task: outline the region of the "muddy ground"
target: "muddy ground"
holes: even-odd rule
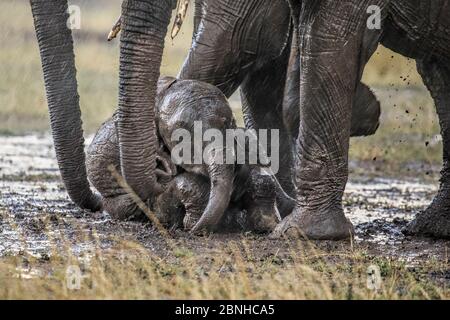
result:
[[[148,223],[112,221],[106,213],[93,214],[79,210],[70,202],[59,178],[50,136],[0,137],[0,243],[0,256],[20,254],[24,252],[34,255],[44,257],[52,254],[53,250],[68,244],[75,255],[81,255],[97,246],[106,249],[114,245],[115,241],[124,240],[136,241],[158,255],[165,256],[167,249],[167,242]],[[437,189],[436,179],[428,179],[417,177],[390,178],[374,174],[373,164],[352,164],[350,179],[345,195],[345,211],[356,227],[356,236],[353,242],[317,242],[318,247],[331,251],[338,249],[356,247],[361,248],[376,256],[391,257],[401,259],[412,265],[416,263],[434,259],[448,264],[448,249],[450,241],[410,238],[403,235],[401,231],[406,224],[431,201]],[[176,244],[199,254],[209,251],[219,250],[232,240],[245,239],[258,255],[278,255],[289,249],[284,241],[272,241],[262,236],[250,235],[213,235],[208,238],[194,238],[182,232],[177,232],[174,236]],[[450,271],[444,277],[450,284]]]

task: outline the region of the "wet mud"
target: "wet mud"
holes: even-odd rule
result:
[[[178,230],[169,242],[158,233],[148,222],[122,222],[111,220],[106,213],[91,213],[80,210],[71,203],[60,180],[50,137],[45,135],[41,136],[0,137],[0,256],[11,255],[30,254],[44,259],[61,248],[67,248],[72,254],[81,256],[95,249],[108,250],[119,241],[128,240],[137,242],[156,254],[162,256],[166,255],[170,242],[180,247],[187,248],[196,253],[221,250],[230,242],[245,239],[258,255],[271,255],[290,250],[284,240],[271,241],[266,236],[247,234],[219,234],[201,238],[193,237]],[[401,259],[412,266],[417,263],[434,259],[441,262],[448,262],[448,249],[450,241],[405,237],[401,231],[414,216],[429,204],[437,190],[437,183],[425,179],[408,177],[391,179],[364,175],[361,170],[351,174],[344,200],[346,214],[356,226],[356,235],[352,242],[317,242],[316,245],[331,252],[337,248],[347,250],[357,247],[367,251],[371,255]],[[450,282],[450,272],[444,277]]]

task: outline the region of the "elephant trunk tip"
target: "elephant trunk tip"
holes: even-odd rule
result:
[[[103,203],[101,198],[98,194],[92,193],[86,199],[86,200],[81,203],[80,206],[81,207],[85,209],[89,210],[92,212],[99,212],[103,211]]]
[[[220,223],[230,203],[233,190],[234,180],[234,166],[226,165],[221,165],[218,170],[213,166],[209,168],[210,173],[215,172],[211,176],[211,189],[208,204],[197,224],[192,228],[191,233],[196,234],[204,232],[212,232]]]

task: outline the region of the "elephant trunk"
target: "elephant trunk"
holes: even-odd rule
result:
[[[67,0],[30,0],[37,38],[40,50],[52,132],[57,159],[63,181],[70,197],[75,204],[84,209],[95,211],[101,209],[101,201],[91,190],[87,178],[86,171],[83,133],[77,86],[75,62],[72,34],[67,25],[69,17]]]
[[[214,163],[208,166],[208,171],[210,178],[210,191],[208,203],[206,208],[200,219],[191,231],[193,233],[197,233],[205,231],[213,231],[218,225],[224,215],[226,210],[229,205],[233,190],[234,174],[234,165],[218,164]]]
[[[164,46],[164,41],[170,19],[173,6],[176,1],[170,0],[125,0],[122,5],[122,30],[120,50],[120,73],[119,96],[118,129],[121,160],[121,169],[125,179],[130,186],[143,200],[161,192],[161,188],[158,184],[155,173],[158,142],[156,132],[154,106]]]

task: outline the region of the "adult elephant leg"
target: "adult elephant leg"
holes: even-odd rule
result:
[[[232,47],[236,45],[231,27],[243,24],[243,19],[244,11],[240,12],[235,8],[234,2],[211,0],[205,0],[201,1],[197,0],[195,6],[194,29],[194,39],[188,55],[178,75],[179,79],[189,79],[202,81],[216,86],[229,98],[237,89],[242,81],[243,77],[241,69],[242,60],[238,53]],[[224,10],[230,3],[229,9],[224,15]],[[244,10],[247,5],[243,5],[241,10]]]
[[[71,30],[66,26],[69,16],[67,12],[68,7],[67,0],[30,0],[31,6],[40,51],[43,70],[52,132],[56,154],[63,182],[72,201],[80,207],[94,211],[101,210],[100,198],[93,194],[88,183],[86,172],[83,134],[77,87],[75,60]]]
[[[285,88],[285,81],[287,73],[289,50],[286,50],[281,56],[260,69],[251,73],[246,77],[241,86],[241,96],[242,100],[245,125],[246,129],[263,129],[274,130],[279,130],[279,150],[270,150],[270,146],[264,146],[269,154],[278,152],[279,158],[279,171],[275,172],[275,176],[279,182],[283,190],[277,191],[277,204],[281,215],[284,217],[290,214],[294,207],[294,203],[291,199],[295,197],[295,186],[293,178],[294,173],[293,152],[293,145],[292,140],[283,120],[283,99]]]
[[[291,52],[290,52],[288,68],[286,78],[285,90],[283,100],[283,118],[285,125],[291,136],[295,139],[298,135],[299,121],[300,82],[300,58],[299,45],[298,16],[295,9],[292,7],[294,24],[292,39],[291,44]],[[292,6],[296,0],[290,0]]]
[[[350,221],[345,217],[342,206],[342,198],[348,176],[348,155],[352,108],[355,89],[360,79],[360,66],[366,63],[360,59],[366,24],[366,12],[369,5],[381,5],[384,1],[328,0],[319,1],[311,0],[304,0],[300,20],[300,66],[301,70],[300,85],[300,123],[297,144],[297,168],[296,172],[297,204],[295,211],[278,226],[273,235],[275,237],[286,235],[295,237],[304,236],[310,239],[330,239],[334,240],[348,238],[353,232],[353,227]]]
[[[283,118],[288,131],[294,139],[298,137],[300,118],[299,120],[300,82],[300,57],[298,41],[298,28],[295,28],[289,62],[285,92],[283,106]],[[351,131],[350,133],[351,137],[368,136],[376,133],[379,126],[379,121],[381,113],[381,107],[379,102],[369,87],[360,81],[356,88],[355,97],[353,103],[352,112]],[[371,39],[370,34],[366,33],[364,43],[368,46],[374,43]],[[360,75],[361,77],[365,67],[360,65]],[[368,57],[362,57],[361,61],[367,61]],[[371,53],[371,50],[366,51]]]
[[[379,126],[379,122],[381,113],[381,106],[379,102],[372,91],[368,86],[361,82],[366,64],[377,49],[381,32],[373,31],[369,30],[366,28],[363,34],[361,47],[359,54],[358,78],[359,80],[355,90],[355,97],[353,101],[351,127],[350,137],[367,136],[375,134]]]
[[[360,82],[356,89],[355,98],[353,102],[352,113],[351,128],[350,137],[356,137],[367,136],[375,134],[379,126],[379,122],[381,113],[381,108],[380,103],[377,99],[374,94],[368,86]],[[297,55],[295,60],[299,60],[294,62],[292,56],[290,63],[283,106],[283,116],[286,128],[294,139],[298,137],[300,120],[298,106],[300,99],[300,82],[299,55]]]
[[[422,235],[440,238],[450,238],[450,66],[440,63],[432,58],[428,60],[418,61],[418,69],[435,102],[440,123],[443,142],[443,168],[441,172],[440,188],[431,205],[423,212],[418,215],[415,220],[410,223],[405,230],[405,233],[415,235]]]
[[[237,89],[248,73],[280,55],[287,43],[291,26],[288,6],[285,0],[197,0],[195,14],[194,39],[188,56],[178,76],[181,79],[194,79],[215,85],[229,98]]]

